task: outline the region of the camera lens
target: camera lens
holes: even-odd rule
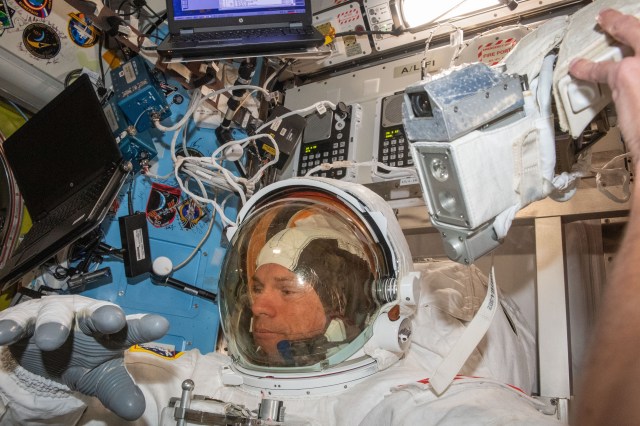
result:
[[[410,95],[410,101],[414,115],[417,117],[433,117],[433,113],[429,99],[427,93],[414,93]]]

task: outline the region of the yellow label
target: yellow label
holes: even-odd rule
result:
[[[275,148],[265,143],[263,143],[262,148],[263,150],[273,156],[275,156],[276,153]]]
[[[135,345],[128,349],[132,352],[148,353],[165,359],[177,359],[182,356],[185,352],[176,352],[170,349],[166,348],[162,346],[151,345],[145,346],[139,345]]]

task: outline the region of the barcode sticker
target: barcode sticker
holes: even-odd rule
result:
[[[144,245],[143,233],[142,228],[140,228],[133,231],[134,242],[136,255],[136,261],[140,261],[146,258],[146,255]]]

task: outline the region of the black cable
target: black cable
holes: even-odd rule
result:
[[[76,242],[72,247],[68,256],[70,265],[78,261],[77,266],[71,266],[66,268],[59,264],[55,266],[55,270],[48,269],[48,272],[55,277],[58,281],[66,280],[78,274],[86,274],[89,270],[91,265],[94,264],[100,265],[103,261],[103,256],[100,252],[101,246],[101,242],[105,236],[100,227]]]
[[[279,77],[284,71],[287,68],[293,63],[293,59],[289,59],[285,61],[285,62],[277,71],[275,75],[273,76],[271,81],[269,83],[269,87],[266,87],[267,91],[271,92]]]
[[[116,43],[124,59],[124,62],[127,62],[133,57],[137,55],[132,55],[133,52],[130,50],[128,46],[123,46],[123,43],[117,38],[115,38]]]
[[[31,299],[38,299],[42,297],[43,295],[38,291],[30,289],[26,287],[20,286],[17,291],[17,293],[18,291],[16,304],[21,303],[22,296],[25,296]]]
[[[101,255],[106,256],[112,256],[116,258],[121,260],[123,259],[124,249],[118,249],[110,246],[103,242],[100,242],[96,251]]]
[[[76,272],[86,273],[88,270],[91,263],[101,263],[102,259],[99,255],[97,258],[95,253],[97,248],[98,248],[103,237],[101,233],[97,233],[93,240],[88,243],[85,247],[86,252],[84,258],[78,264],[75,268]]]
[[[143,5],[147,10],[151,12],[153,16],[154,16],[158,19],[161,19],[161,17],[146,4],[146,1]]]
[[[61,294],[63,293],[62,289],[58,289],[46,286],[47,285],[41,285],[38,289],[38,293],[42,296],[44,292],[48,292],[52,293]]]
[[[101,79],[103,86],[105,83],[105,74],[103,61],[102,52],[102,42],[106,43],[106,36],[105,38],[100,40],[99,42],[98,51],[98,59],[100,67]]]
[[[152,38],[160,41],[164,40],[164,37],[161,37],[157,35],[151,34],[145,34],[138,37],[141,38]],[[144,50],[148,50],[150,49],[146,49]],[[155,49],[155,46],[154,47]]]
[[[151,23],[147,29],[143,31],[144,33],[148,35],[154,30],[158,29],[159,25],[160,25],[165,21],[167,17],[167,13],[165,12],[164,12],[157,21]]]
[[[132,12],[124,14],[118,14],[118,16],[123,17],[127,17],[135,15],[137,13],[139,13],[140,9],[134,9]]]
[[[49,271],[51,275],[55,278],[60,281],[67,278],[70,274],[70,270],[60,265],[56,265],[54,270],[53,271]]]
[[[132,177],[127,194],[128,204],[128,209],[129,215],[133,215],[134,214],[133,203],[133,199],[132,192],[134,180]]]
[[[132,11],[133,12],[125,13],[121,13],[122,7],[125,3],[130,3],[130,1],[128,0],[123,0],[118,7],[117,10],[116,14],[121,17],[126,17],[131,16],[137,13],[139,13],[140,9],[140,7],[136,7],[133,5],[134,7]]]
[[[397,28],[391,31],[367,30],[360,30],[348,31],[337,33],[332,37],[334,38],[341,37],[351,35],[391,35],[398,36],[406,32],[401,28]]]

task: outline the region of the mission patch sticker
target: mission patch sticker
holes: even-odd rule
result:
[[[57,55],[61,49],[61,42],[60,38],[53,28],[43,23],[32,23],[23,30],[22,38],[24,46],[28,52],[37,58],[42,59],[51,59]]]

